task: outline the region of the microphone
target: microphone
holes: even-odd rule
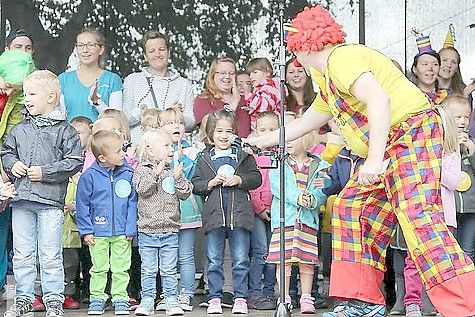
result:
[[[231,145],[239,147],[244,148],[246,147],[251,149],[251,150],[254,154],[258,154],[261,153],[261,149],[248,143],[244,142],[241,138],[234,134],[230,136],[231,141]]]

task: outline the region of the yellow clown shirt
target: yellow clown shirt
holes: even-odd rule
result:
[[[432,107],[431,103],[420,89],[408,80],[389,58],[377,51],[362,45],[352,44],[342,44],[335,47],[330,53],[327,64],[327,71],[324,76],[314,68],[310,69],[312,80],[319,85],[320,91],[312,105],[312,109],[320,113],[333,115],[342,132],[344,137],[355,153],[362,157],[367,157],[369,141],[369,127],[367,117],[367,106],[353,96],[350,90],[354,82],[364,73],[371,72],[390,98],[391,116],[391,127],[405,121],[412,115],[428,109]]]

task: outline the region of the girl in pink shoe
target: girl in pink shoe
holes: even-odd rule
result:
[[[292,266],[296,264],[299,268],[302,293],[300,300],[300,307],[301,313],[315,313],[314,300],[311,295],[314,271],[315,266],[318,262],[317,234],[319,226],[319,208],[325,202],[326,198],[322,191],[323,185],[322,180],[315,182],[323,171],[329,167],[328,163],[319,156],[306,153],[315,144],[313,136],[309,134],[287,143],[286,148],[289,156],[285,164],[286,195],[285,214],[285,274],[286,280],[285,300],[288,305],[292,302],[289,293],[289,289]],[[280,231],[279,223],[280,215],[280,177],[278,169],[273,169],[269,173],[272,194],[273,198],[271,208],[271,225],[273,232],[271,239],[267,261],[278,265],[280,257],[280,245],[279,241]],[[281,276],[277,272],[277,280]],[[276,271],[280,272],[279,267]]]

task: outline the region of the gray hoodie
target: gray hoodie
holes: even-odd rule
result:
[[[83,161],[79,137],[76,131],[66,120],[64,113],[56,107],[47,117],[43,117],[26,115],[25,119],[11,130],[4,143],[0,154],[4,170],[13,181],[18,194],[12,201],[30,201],[61,208],[63,207],[69,177],[80,171]],[[33,182],[26,176],[15,178],[12,173],[12,167],[17,161],[21,161],[28,166],[41,166],[43,179],[38,182]]]
[[[123,99],[123,110],[131,128],[132,142],[134,143],[138,141],[141,135],[140,130],[141,109],[140,105],[145,105],[149,108],[156,108],[163,110],[173,106],[177,103],[181,104],[185,121],[186,130],[189,131],[193,129],[195,125],[195,120],[193,112],[193,105],[194,99],[192,83],[187,79],[183,77],[174,69],[168,69],[168,77],[162,77],[151,73],[148,67],[144,67],[141,72],[129,74],[124,80]],[[155,101],[153,97],[152,88],[155,96]]]

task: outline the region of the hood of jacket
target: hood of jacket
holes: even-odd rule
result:
[[[150,67],[146,66],[148,67],[144,67],[141,69],[143,73],[144,73],[146,77],[152,77],[161,80],[165,80],[172,81],[177,79],[181,77],[180,73],[176,70],[172,68],[168,68],[168,75],[170,76],[160,76],[155,74],[150,71]]]

